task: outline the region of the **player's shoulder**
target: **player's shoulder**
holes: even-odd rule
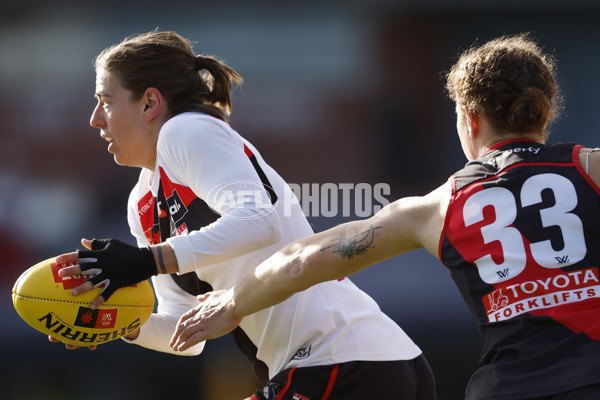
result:
[[[160,131],[157,144],[157,147],[159,151],[169,148],[180,148],[184,149],[200,145],[204,148],[215,143],[215,138],[226,138],[231,139],[236,136],[233,130],[227,122],[203,113],[197,112],[186,112],[175,116],[165,122]]]
[[[206,114],[198,112],[185,112],[175,116],[166,121],[161,129],[160,135],[167,134],[167,135],[182,134],[193,132],[202,132],[207,130],[226,131],[231,129],[228,123],[224,121]]]

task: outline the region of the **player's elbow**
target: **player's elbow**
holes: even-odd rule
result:
[[[320,263],[318,253],[315,256],[314,251],[315,246],[302,246],[297,244],[292,247],[291,252],[288,256],[284,266],[284,270],[285,280],[298,289],[298,291],[303,290],[319,282],[319,278],[320,274],[317,271]]]

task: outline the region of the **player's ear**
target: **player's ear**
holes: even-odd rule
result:
[[[467,130],[470,138],[474,138],[478,135],[479,129],[479,119],[476,114],[475,114],[465,106],[463,106],[463,110],[466,117],[467,126]]]
[[[161,92],[157,88],[151,87],[147,88],[142,97],[143,116],[147,121],[151,121],[159,115],[161,111],[164,106],[164,100]]]

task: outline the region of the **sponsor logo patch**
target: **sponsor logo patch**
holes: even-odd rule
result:
[[[174,189],[171,196],[166,198],[168,209],[173,221],[177,227],[180,225],[179,223],[184,217],[187,214],[188,210],[184,203],[179,195],[178,190]]]
[[[594,298],[600,298],[600,280],[597,267],[594,267],[575,271],[561,273],[554,276],[531,280],[507,285],[497,289],[482,298],[489,322],[496,322],[510,319],[522,314],[538,310],[548,309],[566,304],[579,302]]]
[[[109,329],[115,327],[117,316],[117,309],[96,309],[94,310],[88,307],[80,306],[77,315],[76,319],[73,325],[75,326],[99,329]]]

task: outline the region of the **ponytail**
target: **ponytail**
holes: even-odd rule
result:
[[[214,104],[225,110],[229,114],[231,111],[231,99],[232,81],[240,85],[243,81],[242,77],[235,71],[221,62],[209,56],[196,55],[195,59],[195,65],[202,75],[202,70],[205,70],[209,73],[202,76],[210,90],[206,97],[206,101],[211,104]]]

